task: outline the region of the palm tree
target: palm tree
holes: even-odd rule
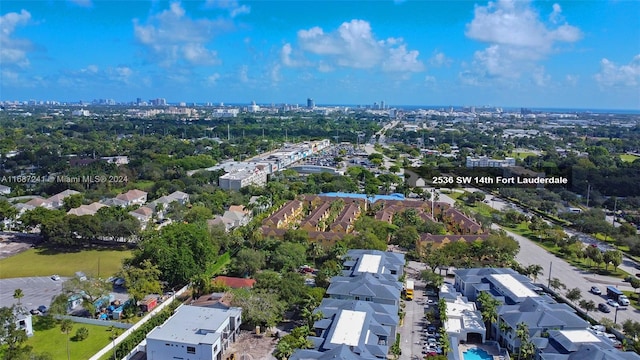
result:
[[[19,288],[14,290],[13,298],[17,300],[19,308],[21,305],[21,298],[25,297],[24,296],[23,290]]]
[[[554,278],[550,280],[549,285],[549,287],[557,291],[558,289],[563,288],[561,289],[566,289],[566,285],[560,281],[560,279],[554,277]]]
[[[496,321],[498,316],[497,309],[500,304],[498,300],[494,298],[486,292],[481,292],[477,299],[477,300],[481,307],[481,314],[486,324],[487,338],[491,338],[491,324]]]
[[[61,332],[67,335],[67,354],[68,360],[70,360],[69,339],[69,335],[71,332],[73,328],[73,323],[70,319],[66,319],[61,322],[60,326]]]
[[[528,275],[533,277],[533,281],[536,282],[538,276],[543,274],[543,268],[541,265],[537,264],[530,264],[526,269]]]
[[[499,324],[500,336],[501,344],[503,347],[505,346],[505,342],[506,334],[511,331],[511,327],[505,322],[501,319],[500,320]]]
[[[523,348],[523,345],[527,342],[528,342],[530,334],[529,333],[529,329],[527,324],[523,322],[521,322],[517,324],[516,333],[516,338],[520,340],[520,343],[518,349],[518,360],[520,360]]]

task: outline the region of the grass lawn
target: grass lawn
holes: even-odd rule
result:
[[[528,157],[528,156],[532,156],[536,157],[539,156],[535,153],[531,152],[526,152],[512,152],[507,156],[519,159],[524,159]]]
[[[67,335],[61,332],[59,322],[56,322],[54,327],[51,328],[46,322],[46,317],[35,316],[34,318],[34,336],[28,339],[26,344],[32,346],[35,353],[41,353],[45,352],[50,354],[54,360],[67,360]],[[84,360],[88,359],[111,341],[109,327],[85,324],[74,323],[69,338],[72,340],[78,328],[84,327],[89,330],[89,337],[82,341],[77,341],[69,340],[69,350],[71,359]]]
[[[7,278],[41,276],[49,276],[52,274],[58,274],[61,276],[73,276],[75,272],[82,271],[89,276],[99,276],[105,278],[113,275],[120,270],[123,259],[131,256],[131,250],[102,250],[98,249],[86,250],[75,252],[60,252],[43,248],[37,249],[30,249],[24,252],[8,258],[0,260],[0,278]]]
[[[639,158],[638,156],[629,154],[621,154],[620,157],[622,161],[628,162],[632,162]]]

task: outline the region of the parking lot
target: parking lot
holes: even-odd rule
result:
[[[28,310],[36,309],[42,305],[49,307],[54,297],[61,293],[63,284],[69,278],[61,277],[57,280],[54,280],[50,277],[28,277],[24,278],[0,279],[0,307],[9,307],[17,303],[17,300],[12,297],[16,289],[21,289],[24,295],[20,303]],[[115,299],[125,302],[129,297],[124,288],[120,287],[115,287],[111,293]]]
[[[0,280],[0,307],[10,307],[18,302],[13,297],[15,289],[21,289],[24,295],[20,303],[29,310],[36,308],[42,305],[49,307],[53,298],[61,293],[62,289],[62,285],[66,278],[60,278],[60,280],[55,281],[48,277],[29,277],[25,278],[20,278],[4,279]]]

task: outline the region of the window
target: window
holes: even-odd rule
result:
[[[196,348],[191,346],[187,346],[187,353],[190,354],[195,354],[196,352]]]

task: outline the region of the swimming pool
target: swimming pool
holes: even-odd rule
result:
[[[463,356],[464,360],[492,360],[493,356],[489,354],[485,351],[479,348],[473,348],[463,352]]]

